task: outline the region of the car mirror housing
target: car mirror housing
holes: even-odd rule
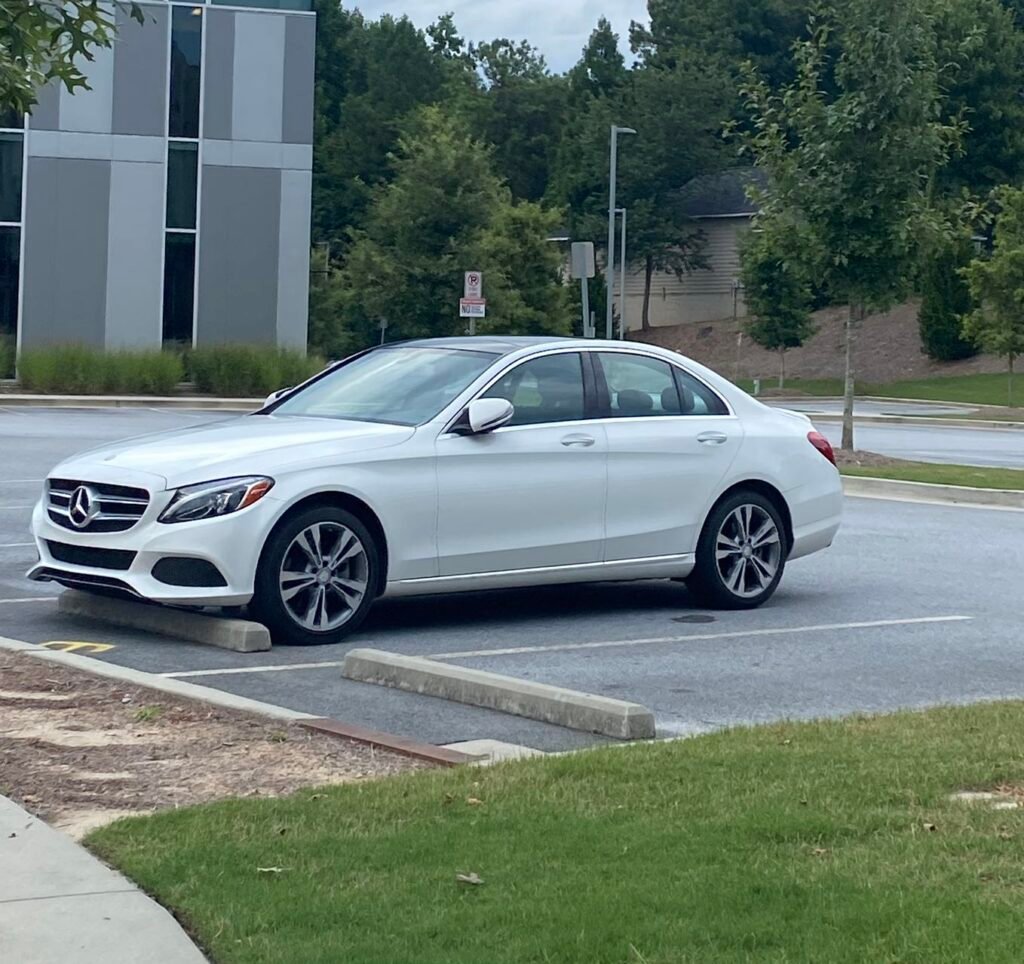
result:
[[[509,423],[514,416],[515,410],[511,402],[506,399],[495,398],[476,399],[470,403],[467,410],[468,427],[471,434],[485,434],[493,431]]]

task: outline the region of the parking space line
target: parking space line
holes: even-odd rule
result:
[[[911,625],[969,621],[974,617],[962,615],[951,615],[874,621],[763,629],[626,640],[530,646],[453,652],[433,654],[428,658],[440,660],[520,655],[538,653],[601,649],[738,638],[877,628]]]
[[[340,668],[344,662],[340,660],[318,662],[227,668],[169,672],[157,674],[166,678],[187,678],[209,676],[246,674],[330,668]]]
[[[27,542],[25,543],[18,543],[0,544],[0,549],[16,548],[27,547],[31,547],[35,544],[31,542]]]
[[[11,480],[0,480],[0,486],[9,485],[38,484],[42,484],[44,480],[42,479],[15,479]]]
[[[0,505],[0,510],[18,510],[31,509],[35,507],[35,503],[31,504],[5,505]]]
[[[44,596],[39,596],[35,597],[26,597],[18,598],[0,599],[0,605],[7,604],[45,602],[52,602],[60,597],[54,596],[46,597]]]

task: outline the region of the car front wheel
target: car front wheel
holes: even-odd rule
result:
[[[775,592],[783,575],[787,553],[785,526],[778,510],[771,500],[754,491],[741,491],[720,502],[709,515],[699,540],[694,571],[686,581],[689,588],[704,603],[721,609],[753,609],[767,602]]]
[[[373,601],[380,571],[380,553],[373,537],[361,520],[347,511],[331,506],[311,507],[287,519],[273,531],[264,548],[257,571],[255,590],[251,608],[255,616],[269,628],[275,644],[316,645],[337,642],[355,630],[364,619]]]

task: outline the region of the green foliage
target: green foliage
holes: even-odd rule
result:
[[[943,112],[951,116],[962,115],[968,126],[964,134],[961,152],[953,156],[938,178],[941,188],[949,193],[965,188],[984,194],[1002,183],[1018,183],[1024,176],[1024,76],[1024,32],[1014,27],[1014,17],[996,0],[936,0],[933,7],[937,40],[937,62],[942,68]]]
[[[812,293],[799,245],[792,242],[795,234],[791,226],[783,228],[764,219],[757,230],[746,235],[741,250],[741,276],[748,313],[752,317],[745,328],[754,341],[767,350],[780,352],[780,365],[784,366],[784,355],[787,350],[801,346],[815,331],[811,315]],[[780,371],[779,388],[784,387],[784,367]]]
[[[176,353],[156,350],[107,352],[79,345],[62,345],[53,347],[24,350],[18,360],[19,385],[26,391],[44,393],[170,395],[184,378],[184,367],[181,357]]]
[[[1007,186],[996,191],[995,199],[1000,209],[995,220],[994,249],[991,258],[974,260],[963,272],[977,307],[965,320],[964,333],[986,351],[1007,359],[1009,372],[1009,404],[1013,406],[1013,371],[1016,358],[1024,352],[1024,190]]]
[[[111,48],[115,37],[118,14],[126,14],[142,25],[144,16],[138,4],[115,1],[103,5],[93,0],[65,0],[59,3],[34,0],[4,0],[0,7],[0,113],[11,112],[19,115],[28,112],[37,101],[38,92],[48,81],[55,80],[72,93],[80,89],[91,89],[87,81],[87,63],[93,61],[95,49]]]
[[[15,367],[16,343],[13,336],[4,334],[0,336],[0,378],[13,378]]]
[[[927,184],[952,153],[961,128],[939,121],[940,94],[933,25],[926,0],[905,0],[897,5],[884,0],[844,0],[829,6],[813,24],[812,36],[796,48],[797,79],[776,94],[764,80],[750,75],[742,89],[754,129],[744,138],[745,148],[769,177],[770,189],[760,198],[765,214],[800,226],[805,260],[815,280],[825,284],[836,299],[878,310],[892,304],[905,290],[914,270],[918,242],[934,234]]]
[[[324,362],[320,357],[291,350],[264,346],[242,345],[221,345],[196,348],[188,355],[191,379],[197,391],[222,397],[265,396],[276,390],[296,386],[324,368]]]
[[[921,273],[921,288],[922,300],[919,312],[919,328],[923,351],[936,361],[953,361],[971,357],[977,353],[976,347],[963,336],[963,320],[973,307],[969,287],[959,271],[970,262],[970,243],[953,241],[928,255]]]

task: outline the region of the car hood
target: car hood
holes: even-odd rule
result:
[[[142,474],[161,478],[171,487],[238,475],[273,474],[279,470],[296,470],[325,460],[342,461],[355,454],[398,444],[413,436],[415,428],[383,424],[319,418],[255,415],[189,428],[132,438],[91,450],[63,462],[50,474],[56,477],[113,480],[112,473]]]

